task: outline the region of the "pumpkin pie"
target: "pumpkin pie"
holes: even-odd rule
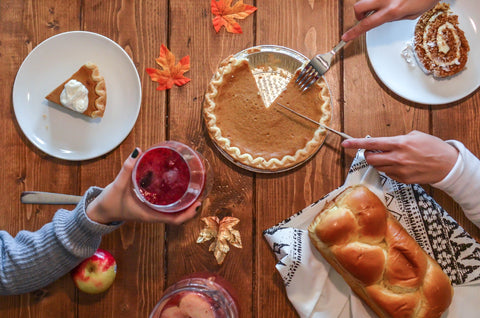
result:
[[[78,112],[93,118],[99,117],[103,117],[106,105],[106,85],[104,79],[100,74],[97,65],[90,63],[86,63],[80,67],[78,71],[76,72],[68,79],[46,96],[46,99],[57,104]],[[80,104],[83,106],[74,105],[71,103],[79,94],[86,98]],[[69,99],[65,95],[69,95]],[[67,92],[73,92],[70,94]],[[64,95],[62,96],[62,91]]]
[[[435,7],[423,14],[418,21],[415,28],[414,43],[414,51],[417,59],[424,72],[438,78],[445,78],[456,74],[464,69],[468,59],[469,45],[463,31],[460,29],[457,15],[452,14],[449,4],[445,3],[438,3]]]
[[[303,94],[294,81],[290,81],[283,91],[269,107],[265,105],[247,60],[231,57],[222,62],[213,77],[207,90],[203,111],[206,125],[209,135],[220,148],[236,161],[244,165],[266,171],[279,171],[298,165],[313,155],[323,143],[326,133],[324,129],[276,105],[277,102],[326,125],[330,123],[331,111],[329,90],[323,78]]]

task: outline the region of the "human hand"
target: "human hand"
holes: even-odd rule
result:
[[[355,17],[360,21],[357,25],[353,27],[343,34],[342,39],[347,42],[354,39],[364,33],[387,22],[400,20],[403,19],[415,19],[425,12],[432,8],[439,0],[365,0],[360,0],[354,4]],[[367,13],[373,11],[374,13],[367,17],[365,17]]]
[[[94,221],[99,223],[106,224],[118,221],[162,222],[177,225],[181,224],[195,216],[196,208],[200,206],[201,202],[197,201],[186,210],[179,213],[161,213],[150,208],[146,205],[140,202],[134,193],[131,175],[136,161],[141,152],[138,148],[132,154],[124,163],[119,173],[113,182],[106,187],[99,196],[92,201],[88,206],[86,212],[89,218]]]
[[[367,163],[373,166],[378,170],[383,172],[390,177],[400,182],[409,184],[413,183],[426,184],[432,184],[441,181],[451,170],[455,164],[458,156],[458,150],[454,147],[440,139],[431,135],[416,131],[408,133],[410,134],[391,137],[367,138],[356,138],[344,140],[342,146],[349,149],[366,149],[365,156]]]

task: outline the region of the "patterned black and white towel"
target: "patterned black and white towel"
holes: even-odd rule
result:
[[[441,317],[466,317],[477,312],[478,295],[480,291],[480,245],[437,203],[418,185],[408,185],[397,182],[379,173],[366,163],[361,149],[353,162],[344,185],[282,222],[264,231],[264,236],[278,259],[276,267],[284,281],[288,297],[301,317],[376,317],[353,293],[348,286],[323,258],[310,242],[306,229],[313,219],[328,201],[336,196],[348,186],[361,183],[368,187],[381,198],[389,210],[426,252],[435,259],[450,278],[454,286],[454,298],[449,310]]]

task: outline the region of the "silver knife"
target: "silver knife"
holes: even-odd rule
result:
[[[287,110],[307,120],[320,126],[325,129],[330,131],[346,139],[349,139],[354,138],[344,133],[336,130],[325,125],[306,116],[297,112],[292,109],[277,102],[275,103]]]
[[[45,192],[35,191],[26,191],[21,193],[21,197],[20,198],[22,203],[29,204],[52,204],[56,205],[61,204],[73,204],[75,205],[79,203],[82,198],[82,196],[64,194],[56,193]]]

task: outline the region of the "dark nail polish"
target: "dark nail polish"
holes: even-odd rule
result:
[[[136,158],[138,156],[139,152],[137,148],[134,148],[136,149],[132,152],[131,156],[132,158]]]

